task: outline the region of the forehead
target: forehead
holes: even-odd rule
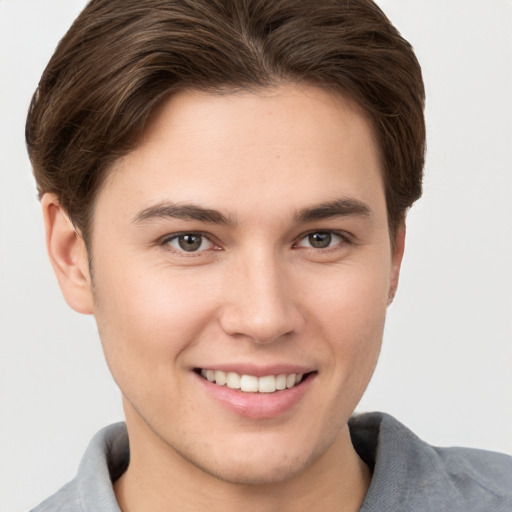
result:
[[[300,209],[306,203],[319,203],[355,194],[360,201],[372,201],[383,196],[381,164],[370,123],[355,104],[342,96],[311,86],[285,85],[276,88],[226,94],[213,94],[190,90],[175,95],[163,106],[147,129],[138,147],[116,164],[107,179],[98,199],[106,196],[113,201],[121,199],[138,206],[168,200],[199,203],[208,207],[232,210],[242,206],[246,209],[265,207],[276,211],[281,207]]]

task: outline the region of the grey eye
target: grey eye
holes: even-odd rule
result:
[[[178,244],[181,249],[188,252],[192,252],[196,251],[200,249],[203,243],[203,236],[198,234],[185,234],[177,237]]]
[[[296,245],[298,247],[317,249],[324,249],[333,248],[339,245],[341,246],[346,240],[341,234],[330,231],[315,231],[303,236]]]
[[[328,232],[316,232],[308,235],[308,241],[311,247],[318,249],[326,248],[330,246],[332,241],[332,234]]]
[[[185,232],[185,233],[170,235],[163,240],[161,245],[165,245],[172,249],[174,253],[185,255],[185,253],[196,253],[200,254],[206,251],[214,250],[217,248],[215,243],[210,240],[207,235],[193,232]]]

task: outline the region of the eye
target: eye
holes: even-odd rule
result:
[[[183,233],[181,234],[174,235],[163,240],[163,245],[167,245],[179,252],[187,252],[189,253],[198,252],[215,248],[215,244],[205,236],[199,233]]]
[[[312,232],[302,237],[296,245],[298,247],[303,247],[317,249],[325,249],[335,247],[339,245],[344,242],[347,242],[346,238],[341,235],[341,234],[328,231],[315,231],[317,232]]]

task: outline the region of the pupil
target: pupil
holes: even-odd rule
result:
[[[184,250],[189,252],[197,250],[201,246],[202,240],[201,235],[189,234],[185,235],[181,235],[178,240],[179,246]]]
[[[317,248],[325,248],[329,246],[331,242],[332,238],[331,233],[322,232],[318,232],[309,235],[309,241],[312,247]]]

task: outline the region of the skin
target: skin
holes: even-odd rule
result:
[[[399,227],[394,245],[390,242],[380,159],[369,122],[354,104],[344,98],[311,86],[283,85],[273,89],[222,95],[186,91],[172,97],[152,122],[138,148],[117,163],[101,189],[95,204],[91,245],[94,283],[89,272],[86,250],[55,196],[48,194],[42,198],[50,257],[68,304],[79,312],[94,314],[109,367],[122,392],[131,449],[131,465],[114,487],[122,510],[246,510],[266,511],[277,510],[359,510],[371,478],[350,442],[347,423],[372,376],[380,350],[386,310],[396,290],[404,242],[404,227]],[[228,364],[266,368],[278,364],[300,365],[312,371],[299,400],[282,413],[269,417],[251,417],[235,412],[208,394],[194,368],[215,368]],[[194,219],[173,216],[185,204],[215,211],[224,218]],[[177,232],[203,234],[200,249],[189,253],[180,248]],[[332,234],[328,247],[312,247],[310,234],[319,232]],[[318,215],[318,206],[328,204],[329,214]]]

